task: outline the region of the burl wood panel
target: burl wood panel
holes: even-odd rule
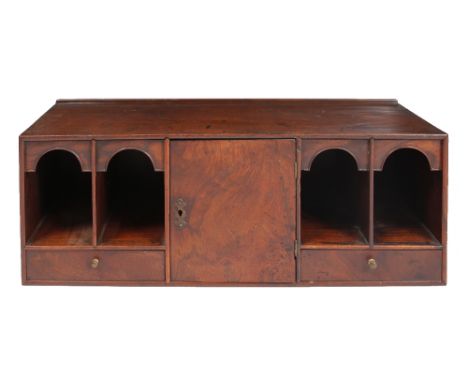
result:
[[[301,162],[302,170],[310,170],[313,160],[321,153],[327,150],[334,149],[338,149],[343,150],[350,154],[354,158],[358,170],[369,170],[369,144],[368,140],[361,140],[330,139],[326,140],[302,140],[302,160]]]
[[[425,155],[428,161],[431,170],[441,170],[442,141],[436,139],[434,140],[375,140],[374,159],[374,170],[379,171],[383,169],[386,160],[391,154],[397,150],[405,148],[415,149],[415,150],[419,151]]]
[[[320,282],[345,282],[373,281],[392,282],[400,281],[429,282],[441,282],[442,270],[442,250],[414,250],[410,251],[396,250],[381,251],[323,250],[302,250],[301,255],[301,281]],[[370,258],[376,259],[377,269],[371,269],[367,263]]]
[[[42,156],[48,152],[54,150],[63,150],[71,152],[78,160],[81,166],[82,171],[87,172],[91,171],[91,141],[86,141],[51,141],[29,142],[25,142],[25,171],[30,172],[36,171],[37,164]]]
[[[97,141],[96,144],[97,157],[96,162],[96,170],[101,172],[106,171],[109,162],[116,153],[125,150],[138,150],[146,154],[150,159],[153,165],[155,171],[162,171],[164,167],[164,149],[162,140],[113,140],[109,141]]]
[[[114,251],[72,250],[27,250],[26,255],[27,267],[26,280],[31,281],[62,281],[66,282],[81,281],[164,281],[164,251]],[[96,269],[90,265],[94,258],[99,259],[99,264]]]
[[[246,282],[267,283],[295,281],[295,265],[294,250],[296,210],[294,165],[295,161],[295,140],[205,140],[201,141],[171,141],[170,157],[171,171],[171,281],[233,282],[240,283]],[[175,226],[178,221],[176,202],[180,198],[184,200],[186,225],[182,228]]]

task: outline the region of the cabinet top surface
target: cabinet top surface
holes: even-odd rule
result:
[[[395,100],[341,100],[297,99],[161,99],[157,100],[60,100],[20,136],[25,139],[79,139],[100,138],[104,139],[121,138],[158,138],[263,137],[344,138],[395,137],[421,138],[442,137],[445,133],[403,107]]]

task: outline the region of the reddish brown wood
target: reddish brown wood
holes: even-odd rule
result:
[[[96,138],[110,139],[123,138],[190,138],[213,137],[217,138],[260,137],[307,137],[336,139],[349,137],[366,139],[372,136],[379,137],[444,137],[444,133],[398,104],[397,100],[279,100],[221,100],[71,100],[59,101],[29,129],[21,136],[25,139]]]
[[[447,282],[447,239],[448,231],[447,227],[448,221],[447,216],[448,218],[448,157],[449,159],[448,150],[448,136],[443,140],[442,151],[442,209],[441,213],[442,217],[441,230],[441,242],[443,246],[442,273],[442,279],[444,284],[448,283]]]
[[[96,244],[102,243],[102,236],[105,230],[105,226],[108,213],[107,203],[106,182],[106,174],[101,172],[95,172],[95,202],[94,200],[95,208],[95,222],[96,240]]]
[[[302,153],[302,164],[301,166],[302,170],[309,170],[315,158],[321,153],[327,150],[336,149],[344,150],[352,156],[356,163],[358,170],[369,170],[369,142],[366,140],[353,140],[337,139],[333,140],[329,139],[330,140],[303,140]]]
[[[92,250],[86,251],[81,250],[73,251],[39,250],[27,250],[26,254],[27,264],[27,281],[48,281],[52,280],[65,282],[82,281],[164,281],[164,252],[154,251],[101,251],[97,252]],[[99,263],[96,268],[91,267],[93,259],[98,259]]]
[[[157,140],[117,140],[115,141],[97,141],[96,171],[102,172],[106,171],[110,160],[119,152],[126,150],[137,150],[146,154],[151,161],[155,171],[163,171],[163,141]]]
[[[367,246],[367,241],[362,231],[359,226],[355,226],[343,223],[343,224],[338,223],[332,224],[321,220],[312,216],[303,214],[301,228],[302,226],[302,231],[301,235],[303,247],[310,246],[316,247],[332,245],[360,245]]]
[[[29,239],[28,244],[36,246],[67,245],[67,246],[84,245],[92,245],[92,227],[88,213],[83,213],[81,209],[76,211],[65,211],[44,216]]]
[[[29,211],[26,205],[26,189],[25,180],[26,176],[25,167],[25,149],[24,151],[25,143],[20,140],[19,143],[19,176],[20,182],[19,186],[20,194],[20,211],[21,225],[20,229],[21,255],[21,279],[24,284],[26,277],[26,262],[25,253],[26,237],[32,232],[28,232],[28,223],[31,219],[29,214],[34,213]],[[34,194],[37,187],[30,188]]]
[[[302,246],[353,245],[368,245],[367,237],[369,229],[369,190],[368,171],[357,171],[355,159],[349,152],[341,149],[328,149],[317,156],[308,171],[302,171],[301,182]]]
[[[409,217],[404,217],[401,219],[396,218],[393,220],[377,220],[375,224],[375,242],[380,245],[396,245],[400,244],[409,245],[439,245],[439,243],[432,233],[420,221],[415,218]]]
[[[25,187],[24,194],[26,210],[25,217],[26,237],[24,241],[28,244],[43,246],[52,245],[92,245],[92,184],[91,173],[81,171],[79,159],[68,151],[52,150],[44,154],[34,172],[25,172]]]
[[[407,281],[420,282],[436,282],[441,283],[441,265],[442,251],[438,250],[408,251],[395,250],[379,251],[324,250],[303,251],[302,258],[302,269],[301,280],[311,282],[355,282],[370,281],[393,282]],[[369,259],[374,259],[377,264],[377,269],[371,269],[368,263]]]
[[[420,150],[404,148],[395,151],[387,158],[383,171],[376,172],[374,177],[375,191],[375,210],[374,225],[375,245],[424,245],[435,246],[440,245],[442,220],[441,193],[442,184],[441,171],[430,170],[426,157]]]
[[[165,138],[164,145],[164,208],[166,212],[164,218],[165,231],[164,233],[166,238],[170,238],[171,227],[170,222],[171,209],[170,202],[170,140]],[[170,239],[165,242],[166,247],[165,250],[165,278],[167,284],[171,281],[171,250]]]
[[[382,170],[387,159],[391,154],[398,150],[406,148],[413,149],[418,151],[425,155],[431,170],[441,170],[441,140],[377,140],[375,143],[375,149],[374,168],[377,172]]]
[[[100,215],[98,218],[98,207],[97,202],[98,198],[97,194],[98,190],[96,166],[96,142],[94,139],[92,142],[91,151],[92,173],[92,242],[93,246],[96,246],[98,242],[98,234],[99,236],[98,226],[99,226],[98,222]]]
[[[161,246],[164,242],[164,226],[162,222],[158,221],[143,221],[142,224],[136,224],[130,225],[125,222],[125,218],[111,218],[107,222],[105,230],[102,235],[100,244],[103,245],[116,246],[120,245],[127,246],[139,245],[144,246]]]
[[[296,163],[295,167],[296,185],[296,237],[295,246],[296,268],[296,282],[298,282],[300,278],[300,271],[301,265],[300,252],[301,254],[300,247],[302,238],[301,233],[302,227],[301,218],[302,220],[301,211],[301,173],[300,169],[302,168],[302,139],[296,139]]]
[[[447,254],[447,212],[448,142],[447,135],[392,100],[82,100],[60,101],[20,137],[20,166],[22,273],[23,283],[30,285],[434,285],[446,284]],[[180,196],[184,201],[186,226],[180,229],[175,226],[180,221],[175,203]],[[370,271],[366,262],[371,256],[380,264],[375,271]],[[98,269],[90,268],[90,262],[95,256],[101,260]]]
[[[126,246],[138,245],[143,246],[160,246],[165,243],[164,234],[164,173],[155,171],[152,161],[144,152],[136,150],[122,150],[112,158],[106,172],[98,172],[100,209],[99,215],[100,229],[99,244],[115,246],[117,245]]]
[[[24,218],[24,232],[22,241],[24,245],[34,232],[40,223],[42,218],[39,189],[39,179],[35,173],[22,173],[23,183],[23,195],[22,199],[24,204],[24,210],[23,214]]]
[[[88,172],[91,171],[91,141],[58,141],[27,142],[25,144],[25,151],[26,159],[25,170],[29,172],[34,172],[40,159],[47,153],[53,150],[64,150],[73,154],[79,161],[82,171]]]
[[[369,232],[368,230],[369,246],[372,248],[374,245],[374,207],[375,199],[374,176],[374,162],[375,140],[371,137],[369,144],[369,190],[368,194],[369,200],[369,209],[368,226]]]
[[[176,141],[171,143],[171,204],[173,208],[171,218],[171,280],[178,281],[222,282],[256,282],[260,283],[277,282],[295,282],[294,242],[295,238],[295,184],[294,167],[296,152],[294,140],[200,140],[196,141]],[[181,198],[184,202],[186,226],[176,227],[178,210],[176,203]]]

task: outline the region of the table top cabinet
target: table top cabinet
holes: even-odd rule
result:
[[[445,285],[447,278],[447,216],[448,138],[446,134],[400,105],[396,100],[355,100],[207,99],[203,100],[60,100],[20,136],[21,229],[22,281],[24,285],[250,285],[267,286],[372,285]]]

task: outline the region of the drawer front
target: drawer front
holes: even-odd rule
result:
[[[351,282],[356,281],[395,282],[400,281],[405,282],[441,282],[442,270],[442,250],[424,250],[398,251],[388,250],[384,251],[318,250],[307,250],[301,252],[301,281],[312,282]]]
[[[164,251],[115,251],[73,250],[69,251],[49,250],[31,250],[26,252],[26,275],[28,281],[163,281],[165,277]]]

